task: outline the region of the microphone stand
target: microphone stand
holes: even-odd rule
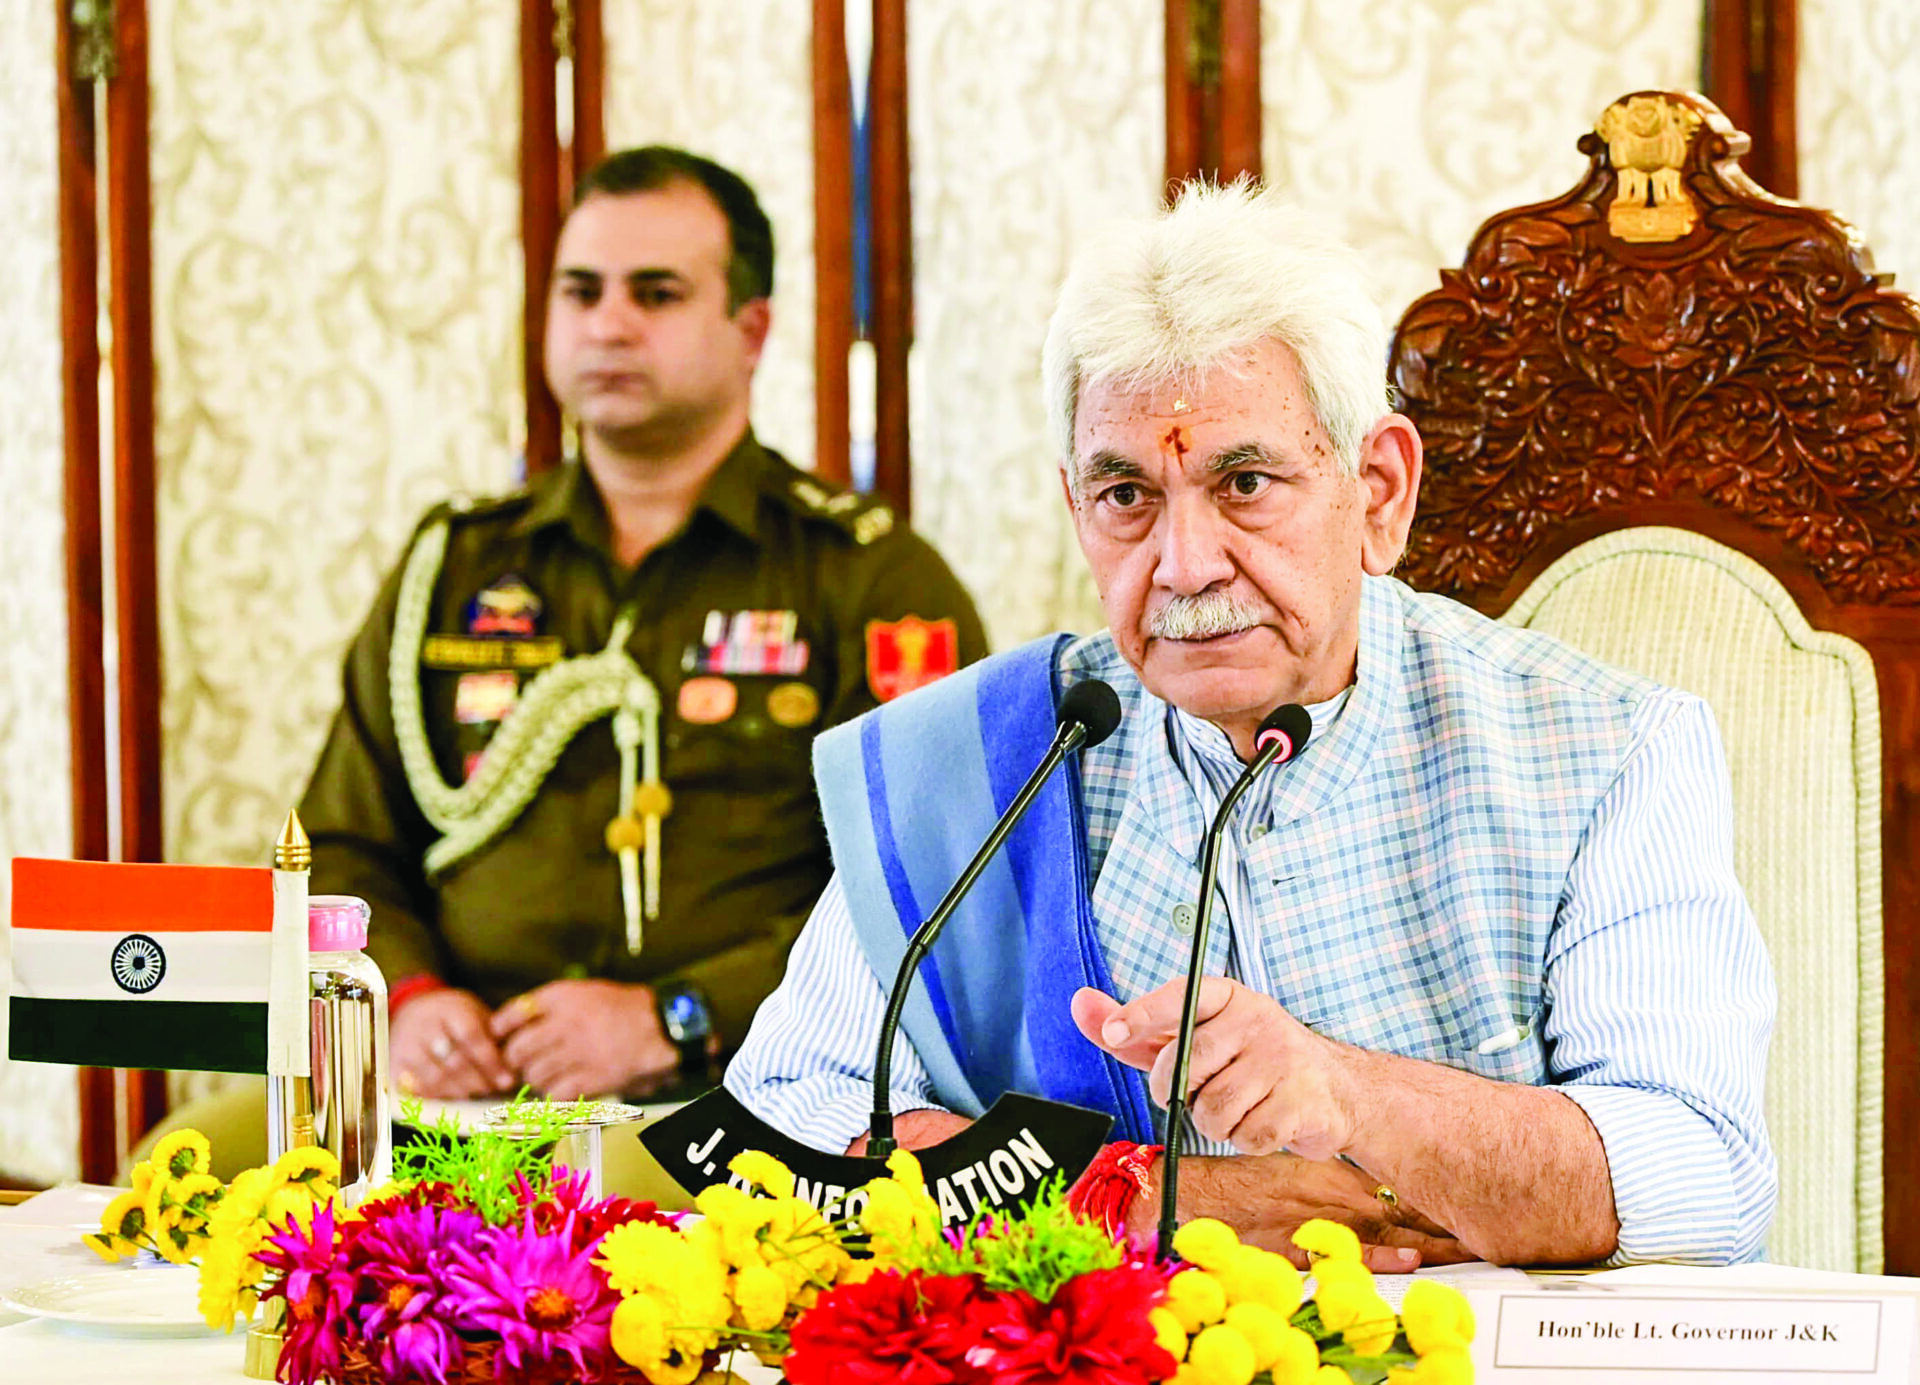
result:
[[[908,991],[917,968],[931,950],[948,919],[1029,807],[1055,768],[1089,738],[1089,728],[1083,721],[1064,721],[1042,761],[967,866],[931,914],[912,935],[902,959],[882,1023],[874,1068],[874,1102],[867,1153],[870,1158],[886,1159],[898,1146],[893,1137],[893,1115],[890,1108],[891,1055]]]
[[[1209,938],[1218,869],[1219,846],[1232,811],[1257,776],[1277,759],[1294,755],[1297,742],[1283,734],[1262,734],[1256,741],[1256,755],[1225,796],[1203,846],[1200,893],[1196,911],[1192,952],[1177,1039],[1164,1149],[1162,1202],[1158,1231],[1158,1254],[1163,1259],[1171,1256],[1175,1232],[1179,1158],[1188,1103],[1186,1096],[1199,995]]]

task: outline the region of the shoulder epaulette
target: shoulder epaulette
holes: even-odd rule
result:
[[[441,503],[432,513],[456,520],[478,519],[506,513],[525,506],[533,497],[533,489],[529,486],[523,486],[515,490],[495,495],[477,497],[466,493],[456,493]]]
[[[895,528],[895,517],[890,507],[881,498],[829,485],[806,475],[801,475],[790,482],[786,493],[802,512],[834,524],[849,534],[857,544],[868,545],[889,534]]]

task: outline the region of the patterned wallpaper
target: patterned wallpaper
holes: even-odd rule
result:
[[[1895,274],[1897,287],[1920,294],[1920,165],[1913,156],[1911,135],[1920,125],[1920,7],[1907,0],[1802,0],[1799,23],[1798,116],[1799,193],[1803,201],[1833,209],[1855,225],[1873,251],[1876,268]]]
[[[915,0],[909,30],[917,337],[911,377],[914,519],[972,590],[1000,649],[1053,629],[1097,629],[1103,622],[1062,502],[1055,456],[1047,439],[1038,375],[1040,353],[1055,292],[1075,242],[1107,219],[1151,210],[1160,194],[1164,160],[1161,6],[1155,0]]]
[[[754,383],[754,426],[759,437],[799,466],[810,466],[813,458],[813,207],[810,50],[811,6],[807,0],[729,0],[724,4],[692,4],[684,0],[605,0],[605,131],[609,150],[651,143],[675,144],[714,159],[737,172],[753,186],[775,229],[776,259],[773,330]]]
[[[1613,99],[1635,89],[1697,86],[1702,0],[1285,0],[1268,0],[1262,7],[1263,156],[1269,182],[1329,216],[1376,266],[1377,290],[1392,317],[1437,283],[1437,268],[1458,265],[1475,228],[1492,213],[1562,193],[1586,168],[1575,142]]]
[[[497,491],[511,484],[517,447],[520,275],[517,235],[517,7],[512,0],[317,0],[295,5],[234,4],[231,0],[150,0],[153,104],[154,306],[157,362],[167,847],[172,860],[258,862],[303,781],[338,696],[338,656],[419,512],[451,490]]]
[[[0,911],[8,907],[7,859],[17,855],[65,856],[71,848],[66,679],[62,385],[55,158],[54,7],[36,0],[0,1],[0,175],[0,297],[7,329],[0,332],[0,510],[0,690]],[[78,1107],[73,1070],[64,1066],[8,1063],[0,1044],[0,1173],[42,1182],[78,1175]]]

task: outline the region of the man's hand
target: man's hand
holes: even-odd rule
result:
[[[389,1040],[392,1069],[396,1083],[403,1093],[446,1100],[480,1097],[511,1090],[516,1081],[488,1030],[489,1011],[473,993],[455,989],[427,991],[404,1004],[390,1022]]]
[[[1344,1151],[1353,1138],[1356,1117],[1350,1056],[1357,1051],[1313,1033],[1269,998],[1225,978],[1209,976],[1201,984],[1189,1076],[1189,1111],[1195,1128],[1209,1139],[1229,1143],[1246,1154],[1268,1154],[1284,1149],[1310,1160],[1326,1160]],[[1151,1095],[1161,1106],[1169,1105],[1185,980],[1180,978],[1123,1006],[1103,992],[1085,987],[1072,998],[1072,1015],[1085,1037],[1126,1064],[1149,1073]]]
[[[506,1059],[533,1090],[559,1100],[622,1093],[646,1080],[678,1069],[680,1053],[661,1028],[653,990],[647,986],[603,980],[561,980],[539,987],[506,1003],[491,1017],[490,1030]]]
[[[918,1150],[937,1144],[971,1125],[971,1119],[939,1109],[917,1109],[896,1115],[894,1119],[894,1139],[901,1149]],[[854,1156],[865,1156],[871,1135],[864,1132],[850,1144],[847,1153]]]
[[[1376,1273],[1407,1273],[1421,1266],[1469,1261],[1477,1258],[1444,1230],[1404,1203],[1391,1209],[1376,1196],[1377,1184],[1362,1172],[1340,1161],[1311,1161],[1285,1154],[1255,1158],[1183,1158],[1181,1162],[1181,1220],[1210,1215],[1232,1224],[1244,1242],[1285,1254],[1303,1269],[1308,1257],[1292,1243],[1293,1232],[1304,1222],[1317,1216],[1351,1227],[1362,1242],[1363,1261]],[[1157,1225],[1163,1160],[1156,1160],[1150,1174],[1152,1191],[1137,1198],[1128,1211],[1127,1230],[1150,1237]]]

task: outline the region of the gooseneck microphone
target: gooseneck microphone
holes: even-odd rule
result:
[[[1178,1032],[1164,1147],[1162,1204],[1158,1232],[1158,1247],[1161,1258],[1171,1257],[1175,1232],[1180,1150],[1188,1105],[1187,1090],[1200,988],[1207,951],[1217,876],[1219,845],[1235,806],[1257,776],[1268,767],[1292,760],[1304,750],[1312,729],[1312,719],[1300,704],[1287,704],[1270,713],[1255,733],[1255,755],[1226,794],[1203,843],[1200,892],[1196,908],[1191,959]]]
[[[1062,697],[1056,713],[1057,731],[1047,752],[967,866],[934,910],[910,937],[893,986],[879,1034],[874,1070],[874,1101],[868,1149],[869,1157],[885,1158],[896,1149],[890,1105],[891,1056],[907,993],[918,967],[932,949],[947,921],[1034,800],[1047,779],[1069,753],[1104,742],[1119,725],[1123,714],[1117,693],[1105,681],[1089,680],[1075,684]]]

